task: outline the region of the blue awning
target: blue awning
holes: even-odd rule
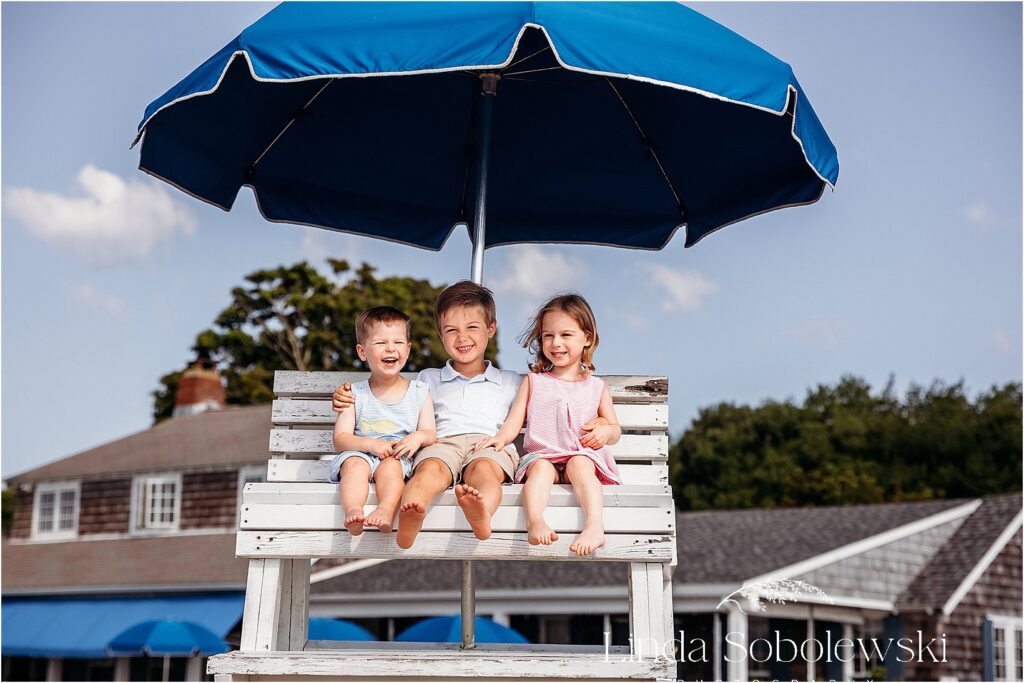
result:
[[[107,658],[106,647],[108,642],[126,629],[140,622],[157,619],[173,619],[199,623],[222,638],[231,630],[241,617],[244,603],[244,592],[219,592],[215,593],[169,594],[157,596],[120,597],[2,598],[2,655],[7,656],[81,658]]]

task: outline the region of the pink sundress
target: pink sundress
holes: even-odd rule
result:
[[[579,380],[563,380],[549,373],[530,373],[527,380],[531,382],[527,411],[527,422],[524,443],[525,454],[516,472],[515,483],[521,483],[530,464],[538,459],[546,459],[557,465],[565,465],[573,456],[582,455],[592,459],[599,481],[603,484],[621,485],[621,478],[611,453],[607,447],[596,450],[580,445],[581,426],[597,416],[598,407],[605,389],[604,381],[591,375]]]

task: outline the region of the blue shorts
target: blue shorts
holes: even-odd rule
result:
[[[382,459],[373,455],[356,451],[345,451],[335,456],[330,462],[329,468],[328,481],[332,483],[338,483],[340,480],[340,469],[344,461],[352,457],[362,458],[370,467],[370,481],[373,481],[376,470]],[[413,471],[413,458],[399,458],[402,465],[403,480],[408,480]]]

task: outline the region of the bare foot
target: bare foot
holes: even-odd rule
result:
[[[413,544],[422,526],[425,515],[426,509],[425,505],[420,502],[406,502],[401,505],[399,513],[399,527],[396,540],[398,546],[404,549],[410,548]]]
[[[362,534],[363,530],[364,517],[362,508],[355,508],[346,512],[345,526],[352,536],[358,536]]]
[[[570,547],[570,550],[580,556],[590,555],[598,548],[602,547],[605,543],[605,538],[602,527],[584,527],[580,534]]]
[[[558,536],[543,519],[527,524],[528,542],[532,545],[551,545],[552,542],[558,539]]]
[[[484,540],[491,536],[490,517],[486,510],[482,495],[476,488],[460,484],[455,487],[455,494],[459,505],[462,509],[477,539]]]
[[[366,517],[364,524],[370,527],[376,527],[381,533],[390,533],[392,530],[392,514],[378,506],[371,514]]]

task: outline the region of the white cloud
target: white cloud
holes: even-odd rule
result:
[[[972,203],[963,209],[962,214],[967,221],[976,228],[980,230],[985,230],[991,227],[996,219],[995,213],[988,203],[982,200],[977,200]]]
[[[30,188],[10,188],[4,192],[4,208],[26,226],[32,234],[44,240],[70,249],[88,261],[101,264],[139,260],[148,256],[158,243],[179,233],[190,235],[195,231],[195,220],[190,210],[175,199],[168,190],[152,180],[132,180],[127,182],[117,175],[88,164],[77,173],[76,180],[79,191],[68,195],[41,191]]]
[[[494,279],[489,281],[485,274],[485,283],[497,293],[519,296],[531,300],[535,300],[552,295],[560,291],[576,289],[587,276],[587,269],[581,260],[566,255],[550,247],[544,248],[529,244],[507,248],[509,255],[506,266]]]
[[[838,341],[840,324],[835,318],[813,318],[797,326],[784,331],[786,336],[802,340],[821,343],[829,347],[834,347]]]
[[[1009,335],[1002,331],[998,331],[993,334],[992,343],[995,350],[1000,353],[1014,353],[1019,351],[1019,349],[1015,349]]]
[[[640,331],[647,329],[649,322],[645,316],[628,312],[623,314],[623,318],[626,324],[633,330]]]
[[[125,300],[101,290],[91,283],[85,283],[69,287],[69,294],[72,300],[83,307],[101,311],[114,318],[122,318],[126,308]]]
[[[699,272],[682,269],[676,270],[660,264],[641,263],[640,267],[647,272],[650,287],[663,295],[659,305],[665,312],[680,311],[684,312],[698,310],[703,304],[706,297],[717,292],[719,288],[718,284],[706,278]]]

